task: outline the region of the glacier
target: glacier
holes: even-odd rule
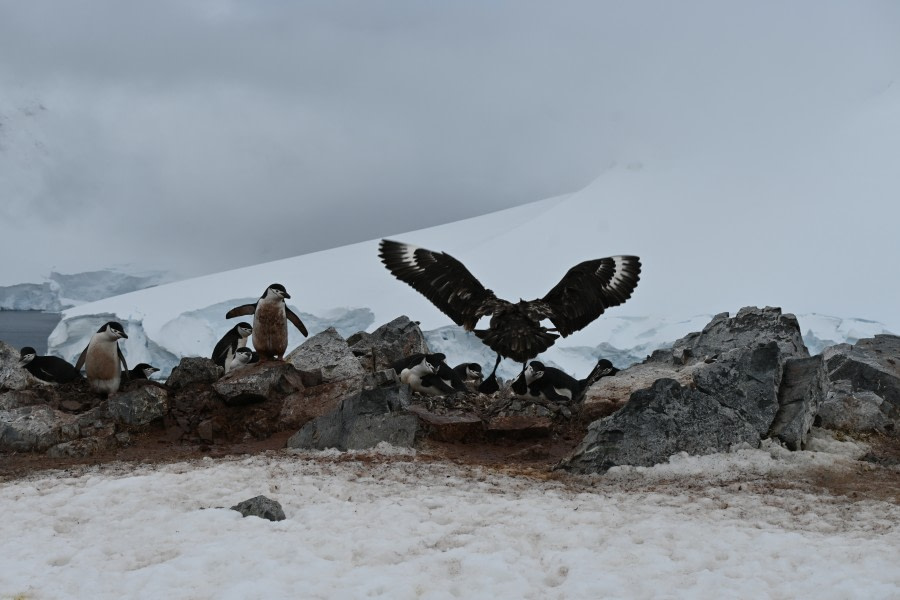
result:
[[[52,271],[45,281],[38,283],[22,283],[6,286],[0,286],[0,310],[32,310],[50,312],[59,312],[67,308],[151,287],[172,281],[172,276],[165,271],[153,271],[133,272],[126,266],[113,269],[108,269],[67,274]]]

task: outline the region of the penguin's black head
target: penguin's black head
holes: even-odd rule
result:
[[[290,299],[291,297],[287,292],[285,288],[282,284],[276,283],[272,283],[267,289],[267,293],[271,292],[279,296],[284,299]]]
[[[20,356],[19,365],[24,366],[31,362],[36,356],[36,350],[32,347],[23,347],[20,352]]]
[[[106,331],[110,331],[117,336],[115,337],[128,339],[128,337],[124,330],[123,326],[118,322],[112,321],[108,322],[98,330],[98,333]]]
[[[252,327],[249,323],[245,322],[240,322],[235,326],[237,332],[243,337],[249,336],[252,332]]]
[[[480,364],[476,363],[468,363],[466,368],[470,371],[477,372],[475,373],[481,374],[482,372],[482,367]]]
[[[235,350],[235,358],[240,357],[245,362],[249,362],[252,358],[252,350],[247,347],[242,347]]]
[[[149,379],[152,374],[161,370],[146,363],[140,363],[135,366],[133,370],[137,373],[141,373],[145,377]]]
[[[607,359],[600,359],[597,363],[596,367],[602,369],[609,369],[613,368],[613,364]]]

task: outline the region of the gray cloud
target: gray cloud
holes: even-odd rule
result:
[[[605,2],[452,2],[108,2],[3,2],[0,25],[0,182],[4,190],[2,251],[11,256],[25,243],[36,248],[4,273],[2,284],[35,279],[51,269],[82,270],[123,262],[192,274],[242,266],[444,222],[577,190],[610,166],[710,151],[753,157],[815,131],[821,123],[882,90],[900,70],[899,8],[892,2]],[[692,213],[729,208],[724,198],[718,206],[695,206]]]

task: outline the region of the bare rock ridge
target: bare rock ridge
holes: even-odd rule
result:
[[[19,352],[0,341],[0,452],[34,452],[57,456],[84,456],[126,446],[148,431],[172,444],[222,445],[292,433],[289,448],[359,450],[385,442],[398,446],[415,446],[424,438],[460,443],[524,437],[554,438],[590,422],[583,439],[557,467],[578,473],[601,473],[616,465],[654,465],[679,452],[697,454],[725,451],[736,445],[758,446],[764,438],[774,438],[790,449],[803,449],[813,424],[852,433],[873,431],[896,436],[900,408],[900,337],[887,335],[829,347],[820,355],[810,356],[802,340],[796,318],[776,308],[747,307],[733,316],[717,314],[702,331],[689,334],[641,363],[593,383],[581,403],[518,397],[506,389],[492,395],[460,392],[449,396],[421,397],[400,384],[389,364],[405,356],[429,351],[418,324],[402,316],[370,332],[358,332],[346,340],[332,328],[309,338],[283,360],[255,364],[223,375],[209,358],[184,357],[164,384],[146,380],[129,382],[105,401],[92,396],[83,381],[56,386],[40,382],[16,365]]]

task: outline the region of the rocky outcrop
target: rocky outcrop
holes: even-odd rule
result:
[[[409,405],[411,394],[408,386],[401,385],[395,387],[366,390],[342,402],[339,408],[328,414],[310,421],[288,440],[287,447],[298,449],[324,449],[355,450],[372,448],[384,441],[396,446],[407,447],[412,446],[418,431],[418,419],[403,409]]]
[[[359,332],[351,336],[347,341],[352,351],[358,358],[365,372],[372,373],[389,368],[391,364],[407,356],[419,353],[428,354],[429,350],[424,336],[417,322],[411,321],[407,316],[400,316],[371,333]]]
[[[819,412],[819,423],[824,427],[853,432],[900,432],[900,337],[892,335],[877,335],[873,338],[859,340],[855,345],[841,344],[825,349],[823,355],[828,382],[828,394]]]
[[[782,313],[779,308],[742,308],[733,319],[725,313],[716,316],[701,332],[693,333],[677,341],[671,350],[657,351],[643,363],[597,382],[585,395],[584,410],[588,415],[621,406],[616,412],[591,424],[583,441],[561,467],[577,472],[602,472],[615,465],[654,465],[678,452],[705,453],[727,450],[732,445],[742,443],[758,445],[761,439],[770,435],[780,438],[788,446],[801,447],[824,394],[820,361],[809,359],[796,318]]]

